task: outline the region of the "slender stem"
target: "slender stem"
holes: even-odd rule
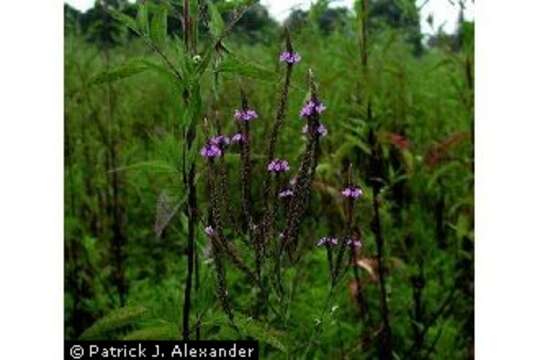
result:
[[[189,325],[190,321],[192,282],[194,273],[194,265],[196,256],[195,241],[197,221],[197,201],[195,181],[196,167],[195,163],[192,159],[188,165],[188,173],[185,172],[185,162],[184,165],[184,183],[187,190],[188,197],[186,210],[185,212],[188,219],[187,260],[187,271],[184,292],[183,317],[182,319],[183,323],[182,331],[184,340],[189,340],[190,333],[190,329]],[[190,53],[194,49],[190,49],[190,40],[193,35],[191,30],[192,25],[189,6],[189,0],[184,0],[183,16],[184,20],[184,44],[186,53]],[[195,122],[193,120],[188,127],[185,137],[185,142],[186,146],[184,155],[191,153],[196,134]],[[183,99],[185,104],[190,107],[191,96],[190,91],[186,89],[183,94]],[[158,51],[173,70],[174,68],[163,54]],[[181,77],[176,70],[174,71],[179,81],[181,81]]]
[[[227,289],[227,285],[225,269],[225,265],[223,261],[223,252],[226,248],[226,242],[223,233],[223,226],[221,209],[219,205],[219,192],[217,174],[213,160],[210,160],[208,164],[208,189],[210,197],[209,218],[209,223],[213,225],[215,233],[210,237],[216,270],[218,295],[220,301],[224,310],[227,315],[234,330],[240,335],[240,333],[234,321],[234,315],[229,300]]]
[[[384,240],[380,222],[379,199],[379,187],[374,187],[373,204],[374,213],[373,224],[373,230],[375,234],[377,250],[378,278],[380,293],[381,315],[383,322],[383,327],[379,345],[379,358],[383,360],[389,360],[392,358],[391,329],[389,319],[389,310],[387,300],[387,295],[385,279],[384,250]]]
[[[369,85],[368,76],[368,22],[368,4],[369,0],[362,0],[361,25],[361,60],[363,76],[364,82]],[[367,120],[368,124],[371,124],[372,116],[372,106],[371,99],[368,92],[367,99],[367,105],[366,109],[367,115]]]
[[[330,288],[327,298],[323,307],[321,311],[320,318],[320,323],[316,324],[311,334],[309,341],[303,354],[301,358],[306,359],[312,346],[316,336],[317,335],[319,334],[321,329],[323,329],[324,323],[323,325],[324,319],[324,317],[326,313],[331,301],[334,294],[335,287],[333,284]]]
[[[432,314],[429,319],[424,322],[422,330],[420,336],[425,338],[428,332],[441,316],[442,317],[445,313],[450,311],[454,301],[455,301],[455,294],[458,290],[458,286],[459,285],[455,284],[441,304]],[[404,359],[409,358],[415,350],[415,345],[413,344],[405,353]]]
[[[195,162],[190,165],[187,181],[188,193],[188,204],[187,208],[188,226],[188,232],[187,261],[188,269],[186,277],[186,283],[184,293],[183,320],[183,340],[189,340],[189,320],[191,305],[191,297],[192,283],[194,268],[195,248],[194,244],[195,234],[195,229],[197,220],[196,209],[197,205],[196,192],[194,181],[195,173]],[[189,142],[189,149],[191,146],[191,142]]]
[[[287,108],[287,102],[289,89],[293,66],[292,64],[288,64],[286,70],[285,78],[280,96],[278,110],[276,114],[276,120],[272,129],[269,142],[267,156],[267,161],[270,162],[274,158],[275,154],[275,149],[277,144],[278,136],[279,131],[283,124]]]
[[[251,174],[250,137],[250,129],[247,121],[239,125],[243,136],[244,140],[241,144],[241,159],[242,163],[241,180],[242,203],[243,219],[243,224],[245,229],[247,228],[249,233],[252,234],[252,225],[251,198]]]
[[[188,0],[184,0],[183,3],[183,25],[184,25],[183,29],[184,45],[186,52],[189,52],[190,40],[191,31],[191,27],[190,8],[189,9],[190,1]]]
[[[423,264],[421,259],[418,264],[419,268],[418,274],[412,277],[411,280],[413,300],[414,307],[412,313],[412,325],[414,336],[414,343],[413,348],[415,353],[418,354],[421,352],[424,343],[425,337],[422,332],[422,328],[424,325],[424,310],[423,297],[422,295],[424,287],[425,281],[423,271]]]
[[[121,194],[121,181],[119,173],[113,170],[110,176],[110,184],[112,192],[112,197],[110,201],[112,221],[113,235],[112,244],[113,248],[115,265],[115,280],[120,302],[120,306],[124,306],[126,301],[127,289],[125,274],[125,259],[124,250],[126,239],[123,223],[123,214]],[[116,132],[116,124],[114,120],[114,112],[113,89],[111,83],[107,81],[107,107],[109,120],[108,139],[107,143],[108,147],[108,157],[110,169],[115,170],[118,166],[118,139]],[[107,48],[105,48],[105,59],[106,67],[109,68],[110,64],[110,54]]]

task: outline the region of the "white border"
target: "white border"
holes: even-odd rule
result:
[[[539,25],[537,17],[540,12],[539,2],[521,0],[503,1],[484,0],[476,2],[476,146],[476,308],[476,347],[478,359],[540,359],[540,281],[539,276],[540,252],[540,196],[540,116],[540,76]]]
[[[476,67],[476,163],[477,167],[476,202],[476,347],[478,359],[534,359],[540,357],[540,286],[538,266],[540,254],[540,190],[540,110],[540,62],[537,15],[540,11],[539,2],[525,1],[476,0],[475,16],[477,20]],[[62,1],[10,1],[3,5],[0,15],[0,31],[2,51],[0,55],[0,294],[0,359],[61,359],[63,324],[63,247],[62,128],[63,112]]]
[[[63,118],[62,90],[63,86],[63,30],[62,1],[4,1],[0,14],[0,113],[0,340],[0,359],[63,359],[63,354],[63,224],[63,162],[62,158]]]

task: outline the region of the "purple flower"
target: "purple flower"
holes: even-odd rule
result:
[[[290,189],[286,189],[280,192],[279,191],[278,197],[281,198],[285,198],[293,196],[294,192]]]
[[[235,119],[239,121],[249,121],[257,118],[259,116],[258,115],[254,110],[250,109],[239,110],[237,109],[234,114]]]
[[[280,62],[285,62],[292,65],[293,64],[297,63],[301,60],[301,56],[298,53],[294,52],[285,51],[280,54]]]
[[[322,137],[325,137],[328,133],[328,131],[324,124],[320,123],[317,129],[318,134]],[[305,135],[308,131],[308,125],[305,125],[302,130],[302,131]]]
[[[219,157],[222,155],[222,151],[219,146],[218,146],[214,144],[210,143],[206,145],[201,149],[200,153],[203,157],[210,158]]]
[[[222,150],[225,146],[230,144],[230,138],[224,135],[217,135],[219,136],[212,137],[209,141],[210,144],[218,146]]]
[[[302,117],[307,117],[313,114],[314,110],[314,103],[311,101],[310,100],[307,104],[306,103],[302,109],[301,108],[300,115]]]
[[[325,137],[328,133],[328,131],[324,124],[320,123],[317,129],[317,131],[321,137]]]
[[[360,240],[353,239],[349,239],[346,244],[349,246],[353,246],[355,248],[359,248],[363,245],[362,244]]]
[[[315,114],[316,113],[320,114],[324,111],[326,110],[326,106],[321,102],[312,100],[309,100],[303,107],[300,112],[300,116],[306,118]]]
[[[236,133],[236,134],[232,136],[232,143],[241,143],[245,141],[245,139],[242,133]]]
[[[329,246],[334,246],[338,244],[338,240],[334,237],[323,237],[317,242],[317,246],[319,246],[319,247],[324,245]]]
[[[268,164],[267,169],[270,172],[278,173],[282,172],[285,172],[289,170],[289,166],[287,161],[285,160],[284,160],[277,159],[273,160]]]
[[[347,198],[348,197],[349,198],[356,199],[363,195],[363,194],[362,190],[353,186],[350,186],[341,191],[342,195]]]
[[[207,235],[208,236],[210,237],[214,235],[215,233],[215,231],[212,226],[208,225],[210,226],[205,227],[205,229],[204,230]]]
[[[315,111],[320,114],[324,111],[326,110],[326,106],[322,103],[318,103],[315,107]]]

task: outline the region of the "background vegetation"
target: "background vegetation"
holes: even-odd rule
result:
[[[252,303],[257,296],[254,286],[234,267],[227,268],[228,294],[236,320],[233,327],[216,296],[215,273],[204,221],[207,200],[203,159],[197,154],[204,142],[203,117],[219,123],[225,134],[235,133],[234,110],[240,106],[240,87],[260,116],[252,126],[255,193],[262,188],[266,172],[258,148],[264,148],[278,101],[284,66],[277,61],[284,46],[283,29],[260,4],[252,4],[232,29],[197,82],[200,97],[198,117],[182,100],[186,88],[173,77],[164,57],[185,75],[190,66],[206,59],[204,51],[246,5],[236,1],[191,1],[199,41],[188,54],[183,46],[182,16],[184,7],[181,1],[146,1],[144,14],[137,4],[107,0],[83,14],[65,5],[65,338],[106,339],[181,339],[190,219],[185,209],[188,190],[183,179],[186,157],[200,168],[196,180],[199,214],[194,241],[197,257],[197,279],[192,297],[191,332],[201,339],[255,338],[261,342],[262,358],[384,359],[377,347],[382,325],[374,220],[374,196],[379,205],[384,248],[386,287],[393,357],[403,359],[464,359],[473,357],[474,234],[473,174],[474,70],[474,25],[460,18],[457,34],[426,37],[420,33],[418,6],[411,0],[373,0],[357,3],[354,11],[329,7],[329,1],[316,1],[309,11],[294,10],[286,21],[295,49],[303,58],[293,71],[287,114],[277,152],[297,168],[305,141],[299,112],[306,97],[307,68],[314,70],[319,87],[319,95],[327,107],[323,120],[329,133],[321,142],[321,155],[313,185],[313,192],[301,230],[303,261],[286,272],[286,280],[295,285],[294,300],[288,304],[286,318],[254,313]],[[352,265],[359,270],[360,282],[355,281],[351,270],[337,287],[328,311],[324,311],[329,287],[325,250],[315,246],[320,237],[339,232],[345,223],[339,190],[345,185],[349,163],[355,180],[366,195],[358,201],[354,221],[361,232],[363,247]],[[232,209],[240,209],[239,164],[234,156],[230,161]],[[379,175],[381,194],[373,195],[373,155],[380,148]],[[192,122],[198,133],[192,151],[187,150],[185,134]],[[133,28],[128,30],[129,21],[119,15],[132,16]],[[366,302],[362,306],[357,300],[359,291]]]

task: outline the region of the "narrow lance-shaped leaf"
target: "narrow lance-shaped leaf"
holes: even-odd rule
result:
[[[219,11],[216,5],[211,2],[208,2],[208,6],[210,15],[210,21],[209,26],[211,34],[216,38],[220,36],[223,32],[225,28],[225,24]]]
[[[137,19],[137,24],[138,28],[143,35],[147,35],[149,32],[148,8],[145,3],[141,3],[138,8]]]
[[[170,323],[159,325],[136,330],[126,335],[123,339],[128,341],[133,340],[174,340],[180,338],[180,333],[178,329],[174,324]]]
[[[113,310],[104,317],[98,320],[79,337],[80,340],[93,340],[109,338],[108,334],[111,332],[132,324],[139,320],[146,314],[147,310],[142,306],[134,306],[130,307],[125,307]]]
[[[223,60],[219,66],[216,71],[218,72],[227,73],[244,76],[256,79],[268,81],[274,81],[278,76],[278,74],[272,71],[265,69],[258,65],[242,61],[236,57],[229,55]]]
[[[108,13],[115,19],[136,33],[140,35],[140,32],[136,21],[131,17],[113,8],[109,8],[111,9],[107,9]]]
[[[184,82],[180,82],[173,72],[170,71],[170,69],[160,64],[157,64],[153,62],[148,60],[143,59],[141,60],[148,68],[148,69],[153,71],[161,77],[169,82],[173,86],[177,89],[179,93],[183,91]]]
[[[94,85],[98,85],[103,83],[117,81],[140,73],[148,69],[148,66],[142,61],[138,60],[134,60],[122,65],[113,68],[113,69],[100,72],[92,77],[89,83],[90,86]]]
[[[222,43],[223,39],[229,34],[233,27],[240,19],[243,15],[249,8],[253,2],[252,0],[248,0],[243,8],[237,11],[233,18],[225,27],[214,42],[208,45],[203,52],[202,59],[195,70],[195,75],[198,76],[202,75],[208,66],[211,60],[213,54],[216,48],[223,46]]]
[[[166,40],[167,32],[167,9],[163,7],[159,7],[154,15],[152,19],[150,34],[151,40],[158,46],[164,46]]]

